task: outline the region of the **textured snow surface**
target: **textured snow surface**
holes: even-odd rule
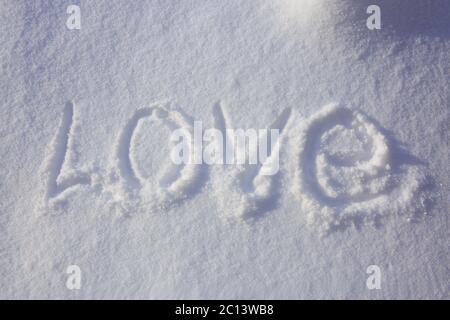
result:
[[[450,237],[449,233],[450,183],[450,2],[445,0],[391,1],[342,0],[154,1],[135,0],[85,1],[26,1],[4,0],[0,2],[0,155],[0,298],[267,298],[450,299]],[[194,120],[225,134],[227,128],[279,129],[280,136],[272,145],[267,162],[259,165],[174,165],[170,160],[172,130],[193,133]],[[366,28],[367,6],[378,3],[382,11],[382,30],[371,31]],[[83,273],[81,290],[66,289],[67,266],[78,265]],[[67,5],[81,6],[81,30],[66,29]],[[379,265],[382,275],[381,290],[367,290],[367,266]],[[264,175],[278,161],[280,170],[274,175]],[[190,158],[198,151],[190,145]]]

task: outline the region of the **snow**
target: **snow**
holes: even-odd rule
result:
[[[391,1],[262,0],[236,1],[65,1],[5,1],[0,2],[1,119],[0,124],[0,298],[81,298],[300,299],[304,298],[413,299],[450,299],[449,172],[450,110],[449,97],[450,45],[450,4],[447,0]],[[172,164],[170,133],[177,128],[192,133],[194,121],[202,121],[204,128],[216,128],[226,136],[226,128],[278,129],[280,133],[265,164],[251,165]],[[378,3],[382,14],[382,30],[368,30],[366,7]],[[81,30],[68,30],[66,8],[73,3],[81,7]],[[66,286],[68,266],[78,265],[82,273],[81,290],[69,290]],[[368,266],[379,265],[382,277],[380,291],[366,288]],[[280,171],[266,176],[277,163]]]
[[[375,221],[377,215],[385,213],[400,212],[404,208],[410,209],[413,199],[426,183],[426,178],[422,172],[418,162],[404,169],[407,160],[414,161],[410,156],[400,157],[394,153],[396,146],[394,142],[389,143],[387,139],[366,116],[360,113],[332,103],[305,122],[303,132],[299,133],[293,139],[299,148],[300,169],[296,180],[298,184],[294,191],[303,203],[303,211],[308,213],[310,220],[315,221],[317,215],[323,220],[318,228],[328,230],[349,221],[355,223],[366,220]],[[409,219],[413,218],[417,213],[409,209]]]

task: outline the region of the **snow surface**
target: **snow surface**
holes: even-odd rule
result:
[[[4,0],[0,2],[1,119],[0,124],[0,298],[267,298],[450,299],[449,172],[450,110],[450,2],[446,0],[375,0],[143,1],[26,1]],[[170,162],[170,133],[176,128],[191,132],[194,119],[223,132],[228,128],[279,128],[280,135],[266,164],[249,166],[191,164],[176,166]],[[382,30],[371,31],[366,28],[366,7],[377,3],[382,9]],[[83,273],[81,290],[66,289],[67,266],[78,265]],[[66,29],[67,5],[78,4],[81,8],[81,30]],[[382,268],[381,290],[366,289],[367,267],[374,264]],[[278,159],[281,167],[277,175],[261,174]]]

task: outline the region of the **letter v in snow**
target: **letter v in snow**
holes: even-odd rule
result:
[[[279,156],[280,148],[291,114],[291,109],[285,108],[281,113],[269,127],[268,129],[262,130],[258,138],[258,148],[249,148],[249,153],[254,152],[258,152],[259,159],[256,164],[248,163],[235,170],[235,175],[238,181],[238,186],[240,186],[240,196],[243,202],[242,209],[234,211],[243,218],[251,217],[272,209],[278,197],[277,186],[279,176]],[[215,127],[222,132],[227,144],[226,158],[230,157],[228,150],[235,151],[235,139],[226,136],[231,132],[228,130],[230,121],[220,102],[218,102],[214,107],[213,113],[215,122]],[[249,154],[250,159],[255,155]],[[268,136],[270,131],[270,139]]]

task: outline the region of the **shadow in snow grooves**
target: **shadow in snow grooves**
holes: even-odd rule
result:
[[[59,183],[57,180],[61,173],[62,168],[66,159],[66,156],[69,150],[74,112],[74,106],[73,102],[69,101],[64,108],[63,115],[59,129],[54,141],[53,153],[54,155],[49,166],[49,177],[47,195],[48,199],[57,197],[61,193],[70,188],[80,184],[90,184],[90,178],[85,174],[80,174],[76,177],[67,178]]]
[[[291,108],[283,109],[283,111],[267,129],[267,136],[261,134],[258,138],[259,141],[267,140],[267,158],[263,163],[251,164],[246,164],[242,171],[237,170],[236,174],[242,194],[244,203],[244,207],[241,216],[246,219],[250,218],[254,219],[260,217],[264,213],[276,208],[276,201],[279,195],[279,170],[272,175],[264,175],[263,169],[275,162],[279,162],[280,143],[283,138],[285,129],[291,116]],[[220,101],[214,105],[213,110],[214,124],[216,129],[220,130],[225,140],[223,147],[224,164],[226,162],[226,152],[228,148],[234,149],[234,141],[227,131],[231,122],[229,117],[222,105]],[[278,130],[279,136],[275,141],[272,141],[271,130]]]
[[[150,186],[133,163],[132,147],[134,134],[138,130],[139,122],[145,118],[150,118],[162,122],[171,130],[181,129],[192,134],[193,127],[190,120],[182,111],[169,109],[157,105],[138,109],[130,120],[129,120],[119,138],[116,154],[120,173],[129,187],[136,190]],[[200,190],[206,179],[207,172],[203,165],[193,164],[175,165],[169,161],[164,169],[160,180],[155,188],[168,196],[174,201],[191,196]],[[190,149],[191,157],[194,150],[191,144]],[[161,203],[166,201],[161,199]]]
[[[147,117],[151,116],[152,112],[152,108],[143,108],[136,111],[136,112],[126,125],[120,137],[117,152],[117,156],[119,160],[119,169],[122,175],[127,181],[132,188],[137,188],[141,186],[141,184],[135,173],[130,157],[130,153],[131,141],[136,128],[140,120]]]

